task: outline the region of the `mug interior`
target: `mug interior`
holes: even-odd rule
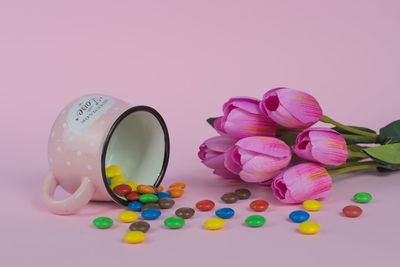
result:
[[[104,146],[102,158],[102,165],[103,179],[108,191],[114,200],[123,205],[128,205],[127,201],[112,192],[107,183],[105,175],[105,168],[111,165],[117,165],[121,167],[124,176],[127,180],[136,182],[138,184],[154,185],[159,186],[165,173],[168,162],[169,154],[169,139],[166,126],[160,114],[152,108],[145,106],[141,106],[131,108],[122,114],[113,125],[108,136]]]

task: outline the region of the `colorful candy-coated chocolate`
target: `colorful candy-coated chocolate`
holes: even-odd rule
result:
[[[160,205],[157,203],[147,203],[143,205],[141,209],[141,211],[143,211],[147,209],[160,209]]]
[[[140,243],[144,241],[146,237],[146,234],[144,232],[140,231],[131,231],[127,233],[126,233],[123,238],[125,242],[132,244]]]
[[[229,208],[222,208],[217,210],[216,209],[215,215],[219,217],[220,218],[224,219],[228,219],[234,216],[235,213],[233,209]]]
[[[173,207],[175,203],[176,202],[172,199],[168,198],[163,198],[159,200],[158,203],[161,209],[168,209]]]
[[[164,187],[161,185],[160,184],[157,188],[157,191],[160,192],[164,191]]]
[[[136,213],[132,211],[122,211],[118,216],[118,217],[121,222],[130,223],[138,219],[139,215]]]
[[[247,199],[251,196],[251,192],[247,189],[241,188],[242,189],[238,189],[234,192],[238,197],[239,199],[244,200],[242,199]]]
[[[151,209],[147,209],[143,211],[142,211],[141,215],[143,219],[149,220],[153,220],[158,218],[161,214],[161,211],[159,209],[149,208]]]
[[[164,220],[164,225],[169,228],[171,229],[175,229],[182,228],[185,224],[185,220],[179,217],[170,217]]]
[[[363,212],[361,208],[357,206],[353,205],[351,205],[344,207],[343,210],[342,209],[344,215],[348,217],[359,217],[362,213]]]
[[[216,230],[220,229],[225,225],[225,221],[223,219],[219,218],[209,218],[211,219],[207,219],[204,223],[204,227],[209,230]]]
[[[255,200],[251,202],[249,206],[252,210],[260,212],[264,211],[269,207],[269,203],[267,201],[263,200]]]
[[[125,181],[125,177],[124,177],[120,175],[118,176],[117,176],[110,178],[112,183],[119,183],[117,182],[122,183]]]
[[[185,183],[181,182],[177,182],[172,184],[168,187],[170,188],[174,188],[185,189],[186,185]]]
[[[179,188],[171,188],[168,190],[167,191],[171,196],[172,198],[176,198],[180,197],[184,194],[184,190]]]
[[[290,220],[294,221],[292,222],[300,223],[306,221],[310,218],[310,214],[308,212],[300,210],[296,210],[296,211],[291,212],[289,216]]]
[[[142,184],[137,186],[137,191],[142,194],[154,194],[156,193],[153,187],[148,185],[144,185]]]
[[[317,211],[321,209],[322,207],[322,203],[316,200],[307,200],[303,202],[303,205],[304,209],[308,210],[309,211]]]
[[[111,190],[114,190],[114,188],[122,184],[121,182],[113,183],[111,180],[111,185],[109,186]]]
[[[141,201],[143,203],[153,203],[158,201],[158,197],[156,195],[150,194],[144,194],[139,197],[139,201]]]
[[[231,203],[235,203],[239,198],[236,194],[232,192],[227,192],[229,193],[225,193],[222,197],[221,195],[221,200],[226,203],[231,204]]]
[[[140,193],[136,191],[133,191],[129,193],[124,196],[128,199],[127,200],[131,201],[135,201],[138,200],[141,194]]]
[[[130,231],[140,231],[146,233],[150,228],[150,224],[144,221],[135,221],[137,222],[133,222],[129,227]]]
[[[93,225],[97,228],[102,229],[106,229],[110,228],[113,224],[113,220],[111,218],[105,217],[99,217],[93,220]]]
[[[190,218],[195,214],[195,210],[191,208],[187,207],[184,207],[180,208],[175,211],[175,215],[178,217],[185,219],[189,219]]]
[[[124,196],[128,194],[132,191],[132,189],[129,185],[125,184],[121,184],[119,185],[115,187],[114,186],[113,192],[118,195]]]
[[[248,216],[245,220],[246,225],[250,227],[259,227],[263,226],[266,222],[266,221],[265,217],[258,215],[250,215],[252,216]]]
[[[135,182],[131,181],[125,181],[122,183],[129,185],[132,189],[132,191],[136,191],[137,189],[137,184]]]
[[[310,221],[306,221],[299,224],[298,229],[301,233],[306,234],[314,234],[320,231],[320,225],[318,223]]]
[[[107,167],[105,171],[106,177],[111,178],[116,176],[120,176],[122,173],[122,171],[120,167],[116,165],[112,165],[108,167]]]
[[[354,201],[360,203],[367,203],[372,200],[372,195],[366,192],[358,192],[360,193],[356,193],[353,197]]]
[[[167,192],[160,192],[156,194],[159,199],[166,198],[171,198],[171,194]]]
[[[138,201],[133,201],[128,204],[128,209],[132,211],[141,211],[142,208],[144,204]]]
[[[111,183],[111,179],[110,178],[106,178],[107,184],[110,185]]]
[[[215,203],[213,201],[209,200],[202,200],[196,203],[196,208],[200,210],[201,211],[207,211],[211,210],[215,207]]]

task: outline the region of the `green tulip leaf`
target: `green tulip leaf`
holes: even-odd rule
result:
[[[353,145],[348,145],[347,148],[352,151],[357,152],[362,152],[363,150],[364,149],[369,147],[363,146],[362,146],[355,144],[351,144]]]
[[[217,117],[211,117],[207,119],[208,124],[212,125],[210,126],[214,128],[215,128],[214,125],[215,120],[219,118]]]
[[[379,133],[378,142],[381,144],[387,144],[400,143],[400,120],[398,120],[392,122],[386,126],[380,129]]]
[[[393,144],[389,144],[373,147],[364,148],[362,151],[366,153],[372,158],[378,162],[383,164],[394,165],[400,165],[400,143],[397,143]]]
[[[290,147],[294,145],[295,144],[297,135],[292,133],[288,133],[288,134],[283,135],[277,138],[284,142]]]
[[[356,126],[352,126],[348,125],[350,126],[346,126],[349,127],[360,130],[367,132],[374,133],[375,133],[377,132],[373,130],[368,128]],[[333,127],[332,129],[342,134],[354,134],[338,127]]]

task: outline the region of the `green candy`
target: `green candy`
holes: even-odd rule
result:
[[[266,221],[265,217],[258,215],[254,215],[247,217],[245,221],[246,225],[250,227],[260,227],[264,225]]]
[[[177,229],[182,228],[185,224],[185,220],[179,217],[170,217],[164,220],[164,225],[169,228],[172,229]]]
[[[99,229],[106,229],[110,228],[113,224],[113,220],[111,218],[105,217],[99,217],[95,219],[94,218],[93,222],[92,222],[95,227]]]
[[[358,192],[360,193],[356,193],[353,197],[354,201],[360,203],[367,203],[372,200],[372,195],[366,192]]]
[[[139,197],[139,201],[143,203],[154,203],[158,201],[159,199],[156,195],[152,194],[144,194]]]

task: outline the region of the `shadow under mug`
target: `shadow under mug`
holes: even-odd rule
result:
[[[55,121],[49,136],[48,152],[50,169],[45,179],[43,187],[43,201],[52,213],[65,215],[73,214],[85,205],[91,200],[106,201],[112,200],[122,205],[129,204],[126,200],[115,195],[109,187],[105,174],[105,167],[112,165],[117,165],[121,167],[127,180],[134,181],[139,184],[151,184],[157,186],[161,183],[168,164],[170,147],[167,127],[161,115],[153,108],[146,106],[133,106],[121,100],[110,96],[94,94],[81,97],[68,105],[62,110]],[[62,200],[55,200],[53,196],[58,185],[72,195]]]

